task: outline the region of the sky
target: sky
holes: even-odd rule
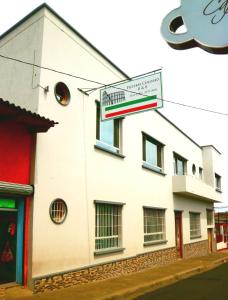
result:
[[[195,48],[182,51],[171,49],[161,35],[160,29],[163,18],[172,10],[181,5],[179,0],[142,0],[138,1],[122,0],[47,0],[46,3],[50,6],[80,33],[120,68],[131,77],[145,73],[162,67],[163,98],[166,100],[199,107],[224,113],[228,113],[228,93],[227,89],[228,55],[216,55],[208,53],[199,48]],[[228,146],[226,130],[228,131],[228,116],[205,112],[165,102],[161,112],[201,146],[212,144],[222,153],[222,162],[223,168],[222,179],[223,203],[215,206],[228,206],[228,186],[226,187],[228,180]],[[2,2],[0,13],[0,35],[43,2],[38,0],[10,0]]]

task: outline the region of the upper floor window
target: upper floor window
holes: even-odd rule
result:
[[[194,163],[192,166],[192,172],[194,176],[196,173],[196,167]]]
[[[165,146],[151,137],[145,134],[143,134],[143,159],[145,166],[155,170],[155,171],[162,172],[163,170],[163,147]]]
[[[187,164],[187,160],[175,153],[174,154],[174,174],[177,175],[185,175],[186,173]]]
[[[199,179],[201,179],[202,181],[203,177],[203,168],[199,167]]]
[[[68,88],[65,83],[61,82],[58,82],[55,87],[55,95],[56,99],[58,102],[59,103],[64,106],[68,105],[70,101],[70,92]]]
[[[96,126],[96,135],[97,145],[107,150],[111,151],[115,153],[119,153],[120,151],[120,119],[109,120],[105,121],[101,121],[101,116],[100,103],[97,103],[97,107]]]
[[[219,176],[219,175],[215,173],[215,186],[217,191],[221,191],[221,176]]]

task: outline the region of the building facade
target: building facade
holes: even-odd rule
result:
[[[60,123],[45,134],[37,134],[33,176],[34,193],[29,218],[27,266],[29,274],[22,280],[36,292],[107,278],[171,262],[180,257],[189,257],[206,254],[214,249],[213,203],[221,200],[221,176],[220,153],[211,145],[201,147],[159,112],[152,111],[114,120],[100,122],[99,87],[128,78],[126,74],[122,71],[77,32],[49,7],[45,3],[0,37],[0,96],[5,99],[11,99],[18,105]]]

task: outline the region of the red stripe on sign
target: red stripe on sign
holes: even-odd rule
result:
[[[146,109],[151,108],[157,107],[157,102],[150,104],[137,107],[131,108],[124,110],[119,111],[111,113],[105,115],[106,118],[117,116],[124,114],[138,111]]]

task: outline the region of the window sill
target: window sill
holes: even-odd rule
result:
[[[111,154],[120,158],[125,158],[125,156],[119,153],[114,152],[114,151],[109,150],[101,146],[95,145],[94,144],[94,148],[105,152]]]
[[[126,249],[124,248],[117,248],[113,249],[109,249],[97,251],[94,251],[94,256],[96,256],[108,254],[122,252]]]
[[[160,240],[160,241],[146,242],[144,242],[143,246],[149,246],[163,244],[165,244],[169,241],[167,240]]]
[[[153,172],[159,174],[163,176],[166,176],[166,174],[160,171],[154,169],[154,168],[147,166],[149,165],[142,164],[142,168],[144,168],[145,169]]]
[[[190,237],[190,240],[197,239],[201,238],[203,236],[199,235],[198,236]]]

